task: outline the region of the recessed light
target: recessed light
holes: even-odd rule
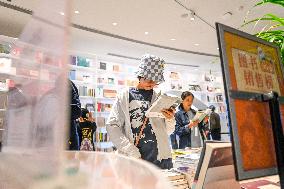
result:
[[[169,39],[172,41],[173,41],[177,40],[174,38]]]
[[[197,43],[193,44],[196,46],[199,46],[199,44]]]
[[[64,16],[65,15],[64,12],[60,12],[60,15]]]
[[[198,71],[198,69],[196,68],[193,70]]]
[[[148,35],[150,33],[146,31],[146,32],[143,33],[146,35]]]
[[[74,13],[79,14],[79,11],[77,10],[75,11],[74,12]]]
[[[219,50],[219,48],[216,49]]]
[[[14,38],[16,40],[19,38]]]
[[[111,24],[115,26],[118,24],[115,22],[113,23]]]
[[[196,19],[193,17],[191,17],[190,20],[193,21]]]

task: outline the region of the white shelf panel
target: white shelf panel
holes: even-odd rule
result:
[[[79,98],[86,99],[93,99],[94,101],[95,97],[91,96],[79,96]]]
[[[73,65],[69,65],[70,68],[76,70],[89,72],[93,72],[95,74],[96,69],[92,67],[86,67]]]
[[[97,74],[100,75],[111,75],[111,74],[119,76],[127,76],[131,74],[123,72],[118,72],[110,70],[107,70],[97,69]]]
[[[90,81],[86,81],[76,80],[72,80],[72,79],[70,80],[76,84],[81,85],[94,85],[92,86],[96,85]]]

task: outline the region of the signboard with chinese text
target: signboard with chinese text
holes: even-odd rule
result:
[[[231,132],[236,172],[236,176],[238,180],[253,178],[270,175],[277,174],[277,168],[273,134],[269,106],[268,102],[264,102],[248,99],[237,99],[232,97],[234,92],[244,92],[252,96],[267,93],[271,91],[277,92],[280,96],[284,96],[284,83],[283,70],[280,59],[279,49],[273,44],[262,40],[256,37],[221,24],[217,24],[218,39],[222,63],[222,68],[229,119],[229,123],[231,127]],[[283,104],[279,109],[284,110]],[[284,120],[284,115],[282,111],[282,120]]]

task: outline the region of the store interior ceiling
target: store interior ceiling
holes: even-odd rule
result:
[[[284,17],[284,13],[281,8],[274,5],[267,5],[255,8],[252,7],[258,0],[146,0],[73,0],[72,17],[71,21],[74,25],[81,26],[91,29],[91,32],[73,27],[71,31],[71,42],[73,51],[101,55],[111,59],[123,61],[133,61],[145,53],[149,53],[156,54],[163,57],[167,61],[175,64],[199,66],[198,70],[205,70],[209,68],[213,71],[220,71],[220,64],[215,22],[222,23],[252,34],[254,34],[268,23],[262,23],[255,27],[251,25],[245,27],[241,27],[245,19],[250,20],[269,12]],[[18,37],[26,24],[31,19],[31,15],[11,8],[4,7],[3,4],[10,4],[25,10],[34,11],[41,1],[39,0],[0,0],[0,31],[0,35],[5,35],[13,37]],[[65,16],[63,12],[59,12],[57,16]],[[117,58],[119,57],[129,57],[127,58]]]

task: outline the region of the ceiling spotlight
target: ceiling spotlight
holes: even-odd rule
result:
[[[115,22],[113,23],[111,24],[115,26],[118,24]]]
[[[77,10],[75,11],[74,12],[74,13],[79,14],[79,11]]]
[[[169,39],[172,41],[173,41],[177,40],[174,38]]]
[[[64,16],[65,15],[64,12],[60,12],[60,15]]]
[[[150,33],[146,31],[146,32],[143,33],[146,35],[148,35]]]
[[[190,9],[190,13],[189,17],[190,15],[190,20],[193,21],[195,20],[195,12],[191,10]]]
[[[193,44],[196,46],[199,46],[199,44],[197,43]]]
[[[219,48],[216,49],[219,50]]]

